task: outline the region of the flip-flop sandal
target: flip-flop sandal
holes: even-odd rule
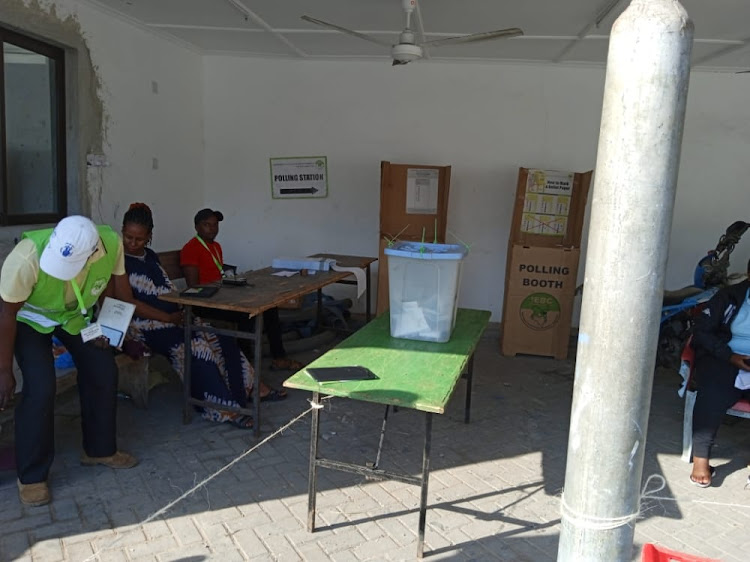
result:
[[[284,391],[280,391],[275,389],[271,389],[267,395],[259,397],[261,402],[272,401],[270,402],[285,400],[289,395]]]
[[[691,483],[698,487],[702,488],[706,488],[710,486],[712,481],[706,482],[701,482],[694,480],[691,473],[690,478]],[[709,466],[711,479],[713,479],[716,473],[715,467]]]
[[[243,415],[236,418],[226,421],[230,424],[240,429],[253,429],[253,420],[252,416],[247,415]]]

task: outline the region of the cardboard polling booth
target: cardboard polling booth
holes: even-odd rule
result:
[[[586,203],[592,172],[580,173],[520,168],[507,255],[501,342],[501,350],[504,355],[529,354],[563,358],[567,357],[580,253],[580,246]]]
[[[378,267],[377,300],[377,314],[379,315],[389,308],[389,281],[388,258],[384,251],[388,247],[395,241],[422,241],[444,243],[446,238],[447,211],[451,172],[451,166],[416,165],[412,164],[396,164],[386,161],[381,161],[380,245]]]

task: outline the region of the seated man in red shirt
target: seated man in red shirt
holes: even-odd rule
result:
[[[219,231],[219,222],[224,219],[221,212],[206,208],[198,212],[194,218],[196,234],[181,250],[180,261],[188,287],[222,280],[224,266],[223,255],[221,245],[214,240]],[[271,368],[279,370],[299,370],[305,366],[300,362],[287,358],[283,345],[278,308],[273,308],[263,312],[263,322],[269,342],[272,359]],[[208,309],[200,311],[202,316],[234,321],[238,323],[238,329],[245,331],[252,331],[254,323],[253,319],[248,319],[247,315],[230,311]],[[275,391],[280,395],[287,395],[282,391]]]

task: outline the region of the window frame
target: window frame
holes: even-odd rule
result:
[[[67,216],[68,208],[66,137],[66,98],[65,53],[63,49],[0,26],[0,171],[0,226],[22,225],[48,223],[54,223]],[[8,214],[8,203],[10,188],[8,184],[5,94],[4,44],[6,42],[46,57],[54,62],[54,95],[52,101],[53,119],[55,127],[56,184],[54,188],[56,193],[57,211],[48,213]]]

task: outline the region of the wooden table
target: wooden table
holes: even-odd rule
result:
[[[379,445],[375,462],[365,466],[318,458],[319,424],[319,409],[313,409],[312,416],[308,497],[308,531],[315,531],[315,512],[317,468],[322,467],[362,475],[369,478],[392,479],[421,486],[421,493],[417,555],[421,558],[423,554],[433,413],[444,413],[445,407],[465,369],[468,368],[464,420],[469,423],[474,351],[490,317],[490,311],[458,309],[455,328],[449,343],[438,343],[392,338],[390,334],[390,319],[387,311],[318,359],[285,381],[284,387],[312,391],[314,404],[319,404],[321,394],[377,403],[386,405]],[[425,435],[421,478],[383,470],[378,467],[389,409],[392,405],[426,412]],[[306,372],[309,367],[363,366],[371,370],[378,378],[373,380],[329,382],[319,383]]]
[[[315,257],[335,259],[338,265],[345,267],[357,267],[365,270],[366,278],[366,322],[370,323],[371,317],[371,264],[379,259],[378,258],[361,256],[355,256],[336,254],[320,253],[309,257]],[[336,282],[341,284],[356,285],[356,280],[344,279]]]
[[[197,406],[213,408],[253,415],[255,436],[260,436],[260,384],[263,320],[262,313],[291,299],[298,298],[314,291],[318,291],[318,306],[319,316],[322,306],[322,288],[330,284],[339,282],[350,276],[350,272],[317,272],[313,275],[302,276],[282,277],[271,275],[276,271],[270,267],[242,274],[247,280],[247,286],[234,286],[222,285],[218,292],[210,298],[198,298],[173,292],[158,297],[165,301],[181,304],[184,308],[184,333],[185,349],[183,385],[184,389],[184,422],[188,423],[192,417],[192,406]],[[253,410],[246,408],[234,408],[196,399],[191,396],[191,339],[194,331],[205,331],[254,341],[254,357]],[[235,330],[193,325],[193,306],[239,312],[255,318],[255,325],[252,333]],[[221,286],[218,281],[211,286]]]

